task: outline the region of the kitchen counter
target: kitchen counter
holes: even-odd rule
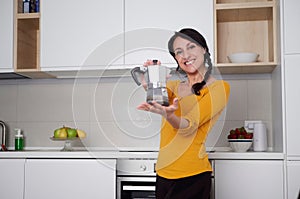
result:
[[[70,151],[48,150],[30,150],[26,151],[12,151],[0,152],[0,159],[13,158],[60,158],[64,159],[69,158],[78,158],[86,159],[90,158],[105,159],[131,158],[137,159],[144,158],[154,159],[157,158],[157,152],[145,152],[137,151],[139,152],[126,151],[106,150],[84,151]],[[218,151],[209,153],[209,159],[239,159],[274,160],[284,160],[284,154],[280,152],[249,152],[239,153],[235,152],[225,151],[219,152]]]

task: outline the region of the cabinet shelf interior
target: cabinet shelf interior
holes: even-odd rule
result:
[[[17,4],[17,11],[16,9],[17,13],[23,13],[23,0],[15,0],[15,1]],[[27,14],[34,14],[32,13],[24,13]]]
[[[216,56],[217,63],[229,63],[227,56],[233,53],[242,52],[255,52],[259,54],[258,62],[274,62],[274,49],[273,42],[274,44],[273,25],[273,7],[265,7],[263,8],[232,9],[224,10],[217,10],[216,15],[217,36],[216,40],[217,44],[217,58]]]
[[[38,67],[38,63],[39,43],[39,19],[31,18],[29,19],[19,19],[17,22],[17,51],[16,70],[31,69],[37,69]]]

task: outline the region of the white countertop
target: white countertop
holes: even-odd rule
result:
[[[0,159],[13,158],[46,158],[80,158],[85,159],[89,158],[106,159],[131,158],[137,159],[144,158],[154,159],[157,158],[157,152],[142,152],[140,151],[136,152],[120,151],[112,150],[78,151],[70,151],[48,150],[29,150],[25,151],[10,151],[0,152]],[[220,152],[216,151],[216,152],[209,153],[209,159],[246,159],[269,160],[283,160],[285,155],[281,152],[247,152],[241,153],[226,151]]]

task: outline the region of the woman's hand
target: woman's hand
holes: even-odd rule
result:
[[[147,111],[154,113],[159,114],[166,118],[167,118],[175,112],[178,108],[178,98],[176,98],[173,100],[173,104],[170,105],[166,107],[161,105],[155,101],[154,101],[150,104],[146,102],[144,102],[138,106],[137,107],[138,110],[142,110]]]
[[[154,113],[159,114],[166,118],[166,119],[174,128],[181,129],[187,128],[189,125],[189,121],[181,117],[176,116],[174,113],[178,108],[178,98],[176,98],[173,100],[173,104],[167,107],[161,105],[154,101],[150,104],[145,102],[141,104],[137,107],[137,109],[147,111]]]
[[[152,60],[146,60],[148,61],[144,62],[143,66],[148,67],[146,66],[153,65],[161,65],[161,62],[158,60],[154,61]],[[156,62],[156,63],[155,64],[155,62]]]

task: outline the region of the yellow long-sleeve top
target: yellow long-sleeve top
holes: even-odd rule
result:
[[[179,108],[175,111],[175,115],[182,117],[189,121],[189,127],[182,129],[176,129],[164,119],[162,121],[160,140],[160,149],[156,166],[157,174],[162,177],[170,179],[176,179],[191,176],[212,170],[206,151],[205,143],[207,135],[217,120],[227,103],[230,91],[230,87],[228,83],[222,80],[218,80],[203,88],[200,96],[194,95],[190,95],[182,97],[178,96],[178,87],[181,81],[172,81],[168,82],[168,93],[170,104],[176,96],[179,100]]]

